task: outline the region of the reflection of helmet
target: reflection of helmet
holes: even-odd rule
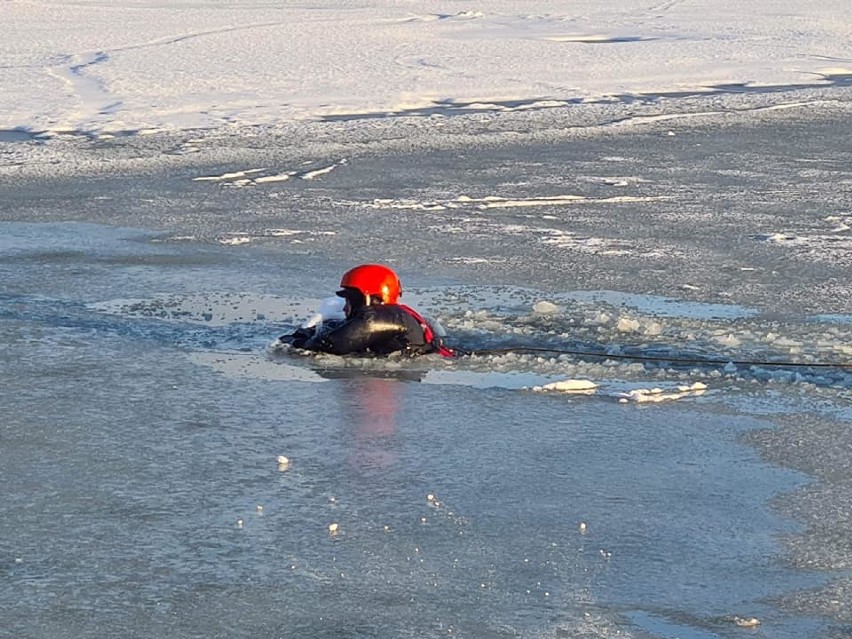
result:
[[[386,266],[374,264],[366,264],[354,268],[345,273],[341,280],[340,286],[346,288],[353,288],[358,290],[366,297],[370,297],[387,304],[395,304],[402,293],[400,281],[395,272]]]

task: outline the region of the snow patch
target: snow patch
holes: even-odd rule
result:
[[[777,232],[764,235],[760,235],[756,236],[756,239],[761,242],[780,245],[801,245],[807,242],[807,238],[799,237],[794,235]]]
[[[240,187],[269,184],[287,181],[293,178],[311,181],[328,174],[339,167],[344,165],[348,162],[344,159],[333,164],[320,168],[303,171],[292,170],[288,171],[269,173],[268,169],[260,168],[239,170],[216,175],[208,175],[195,177],[192,181],[205,182],[218,182],[230,187]]]
[[[300,179],[307,180],[313,180],[329,173],[335,169],[346,164],[346,160],[342,160],[334,164],[325,167],[302,173],[297,175]]]
[[[220,244],[228,246],[238,246],[264,239],[273,238],[291,238],[291,242],[296,243],[313,240],[318,237],[335,235],[335,231],[323,231],[288,229],[269,229],[257,232],[235,232],[220,236],[215,241]]]
[[[254,179],[253,182],[256,184],[265,184],[269,183],[286,181],[290,179],[294,174],[293,172],[284,172],[286,173],[281,173],[263,176]]]
[[[449,260],[456,263],[472,265],[481,264],[489,264],[494,262],[494,260],[478,257],[454,257]],[[454,232],[450,229],[448,230],[444,230],[444,232]]]
[[[254,239],[246,234],[235,234],[227,237],[222,237],[217,240],[220,244],[228,246],[237,246],[249,243]]]
[[[634,252],[634,248],[628,241],[594,237],[579,237],[572,232],[554,229],[526,229],[534,233],[545,234],[540,240],[541,244],[550,245],[565,249],[570,249],[586,253],[612,256],[621,255],[628,255]]]
[[[552,196],[537,196],[525,198],[511,198],[502,196],[492,195],[476,198],[462,195],[454,199],[447,200],[421,201],[410,199],[400,199],[378,198],[364,205],[370,208],[381,209],[408,209],[431,210],[458,209],[476,209],[480,210],[531,207],[544,207],[594,203],[610,203],[614,204],[635,203],[645,203],[669,200],[670,196],[612,196],[599,198],[580,195],[567,194]]]
[[[193,181],[228,182],[226,181],[240,180],[248,177],[256,173],[266,170],[262,168],[257,168],[255,169],[248,169],[224,173],[219,175],[212,175],[200,176],[193,178]]]

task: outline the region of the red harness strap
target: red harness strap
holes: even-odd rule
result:
[[[435,348],[437,353],[442,356],[450,358],[455,356],[455,352],[441,343],[441,340],[436,337],[434,331],[426,320],[418,313],[413,309],[402,303],[397,305],[414,318],[420,325],[424,333],[424,339]]]

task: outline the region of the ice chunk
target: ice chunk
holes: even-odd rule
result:
[[[616,327],[619,332],[626,333],[636,332],[639,330],[640,324],[638,320],[623,317],[619,319]]]
[[[347,319],[344,311],[345,301],[342,297],[333,296],[323,300],[317,312],[302,325],[305,328],[310,328],[327,321],[338,320],[338,321]]]
[[[645,327],[644,334],[650,336],[657,336],[661,334],[663,330],[662,325],[658,322],[652,321]]]
[[[534,312],[542,314],[554,314],[559,312],[559,307],[555,304],[551,302],[545,301],[537,301],[533,306]]]
[[[731,348],[735,348],[741,346],[741,340],[735,335],[731,333],[726,334],[715,337],[716,342],[724,346]]]
[[[594,393],[598,385],[590,380],[574,379],[568,379],[546,384],[542,386],[537,386],[532,390],[541,391],[552,391],[589,394]]]
[[[696,382],[690,386],[678,386],[674,391],[668,392],[660,388],[648,389],[636,389],[623,393],[618,394],[620,402],[625,403],[630,401],[639,403],[660,402],[680,399],[685,397],[694,396],[700,396],[706,392],[707,386],[701,382]]]

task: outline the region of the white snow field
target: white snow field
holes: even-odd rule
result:
[[[664,96],[718,95],[714,109],[745,93],[774,93],[786,88],[815,89],[847,84],[852,76],[852,29],[848,1],[730,0],[507,1],[311,0],[304,2],[265,0],[6,0],[0,3],[0,135],[83,133],[91,135],[276,124],[322,118],[544,109],[577,104],[606,104]],[[786,106],[782,94],[772,106]]]

